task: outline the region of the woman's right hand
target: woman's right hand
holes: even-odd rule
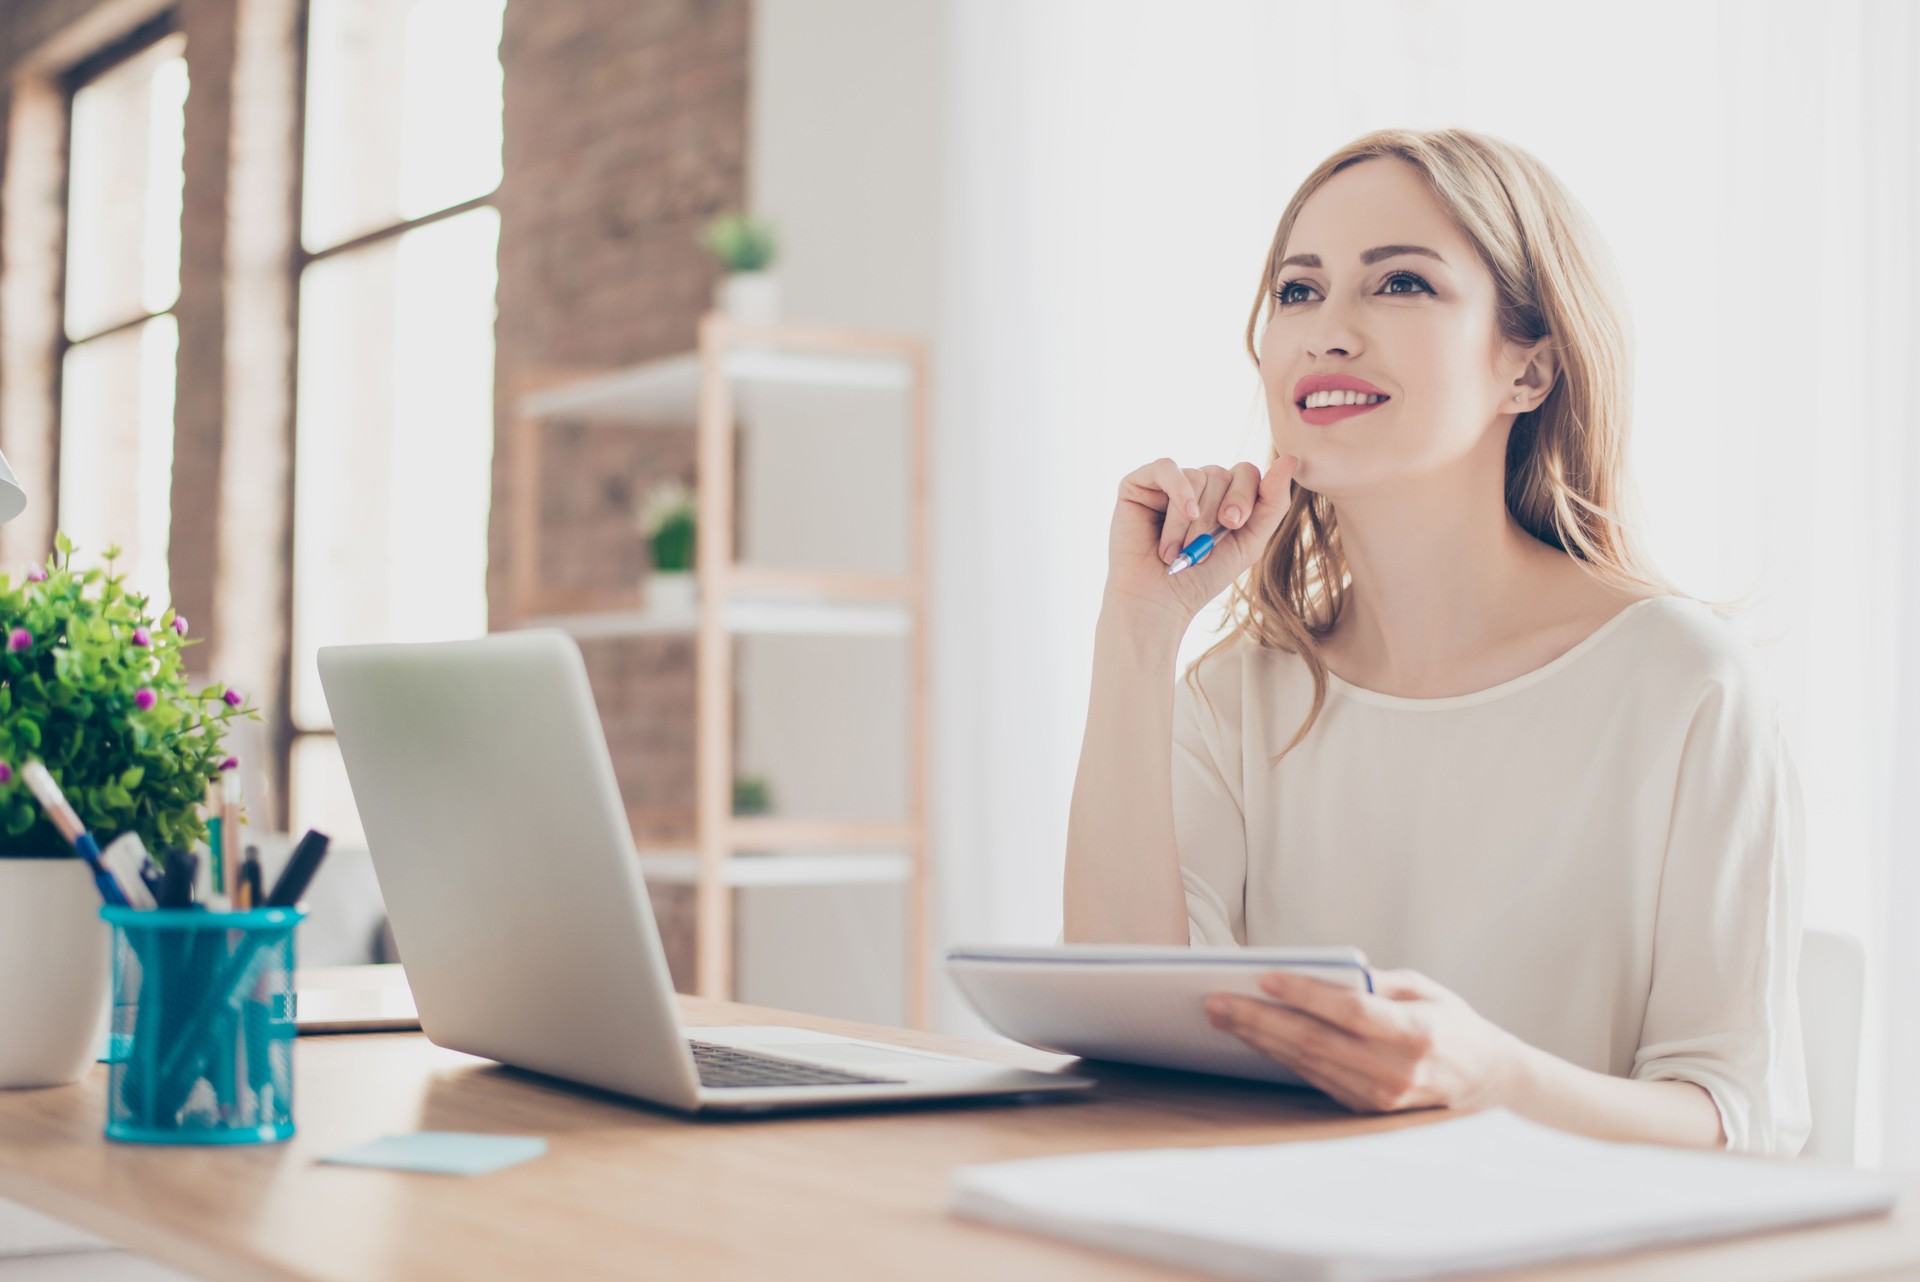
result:
[[[1225,588],[1264,553],[1290,505],[1297,458],[1291,455],[1277,459],[1263,476],[1254,464],[1242,461],[1230,469],[1214,466],[1185,470],[1163,457],[1128,474],[1121,482],[1110,534],[1107,598],[1113,603],[1163,614],[1182,631]],[[1224,525],[1207,557],[1176,574],[1168,575],[1170,564],[1187,544]]]

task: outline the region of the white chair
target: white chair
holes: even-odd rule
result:
[[[1865,951],[1860,941],[1849,935],[1809,928],[1803,931],[1798,987],[1813,1127],[1800,1156],[1853,1164],[1855,1151],[1856,1112],[1865,976]]]

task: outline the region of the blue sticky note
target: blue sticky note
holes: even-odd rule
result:
[[[547,1141],[538,1137],[448,1132],[420,1132],[394,1135],[321,1157],[323,1162],[447,1174],[475,1175],[494,1171],[539,1157],[547,1151]]]

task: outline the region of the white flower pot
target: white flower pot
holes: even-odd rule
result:
[[[698,612],[697,577],[694,571],[655,571],[645,580],[643,592],[648,611],[670,616],[693,616]]]
[[[79,1081],[97,1057],[111,999],[111,930],[98,916],[101,900],[87,865],[77,857],[0,857],[0,1088],[55,1086]]]
[[[772,272],[735,272],[723,277],[715,284],[715,306],[730,319],[745,324],[771,325],[778,322],[780,298],[779,280]]]

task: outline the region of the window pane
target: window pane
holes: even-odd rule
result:
[[[293,715],[296,726],[318,728],[330,725],[315,663],[316,648],[327,644],[462,638],[486,632],[487,527],[491,493],[493,332],[498,213],[486,207],[312,264],[302,279],[294,528]]]
[[[65,328],[70,339],[80,339],[140,316],[172,307],[178,295],[183,175],[184,105],[188,86],[183,35],[175,33],[116,66],[79,89],[73,97]]]
[[[303,241],[314,253],[364,234],[487,194],[500,184],[502,169],[502,76],[499,47],[504,0],[312,0],[309,34]]]
[[[127,588],[161,604],[171,599],[168,569],[177,329],[173,315],[161,315],[132,328],[69,348],[64,361],[59,454],[58,523],[80,552],[75,564],[91,565],[108,544],[118,544],[126,555],[116,564],[128,574]]]

